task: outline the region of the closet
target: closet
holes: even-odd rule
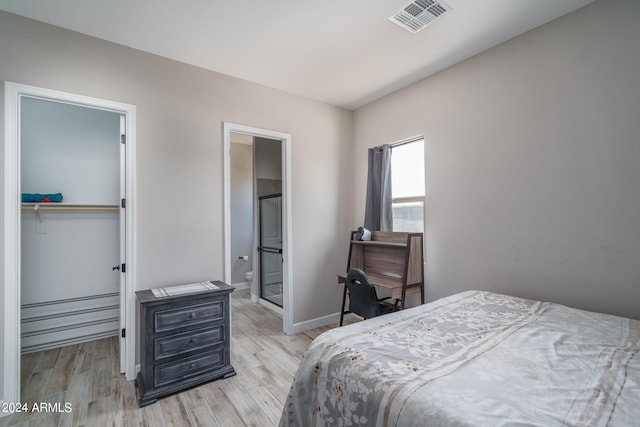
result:
[[[22,194],[62,194],[62,202],[22,203],[20,239],[21,247],[21,348],[23,353],[41,350],[117,335],[120,329],[121,210],[120,205],[122,178],[121,115],[115,112],[34,98],[24,97],[20,106],[20,186]]]

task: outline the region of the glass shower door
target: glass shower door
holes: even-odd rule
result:
[[[272,195],[259,197],[259,221],[260,225],[259,238],[260,284],[260,297],[280,307],[283,307],[282,270],[283,261],[282,256],[282,199],[281,194],[276,194]]]

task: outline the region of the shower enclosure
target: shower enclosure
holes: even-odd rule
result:
[[[259,197],[259,245],[258,249],[259,253],[260,273],[260,298],[270,302],[280,307],[283,306],[282,268],[283,264],[282,249],[282,198],[281,193]]]

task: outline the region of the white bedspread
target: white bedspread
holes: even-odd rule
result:
[[[640,321],[568,308],[564,306],[478,291],[469,291],[414,308],[328,331],[313,341],[302,361],[283,410],[281,426],[493,426],[640,426]]]

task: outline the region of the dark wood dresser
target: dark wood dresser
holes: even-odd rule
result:
[[[234,288],[220,281],[202,282],[200,290],[197,284],[156,289],[157,297],[152,290],[136,291],[139,310],[140,361],[141,369],[137,376],[136,383],[139,390],[139,406],[142,407],[156,402],[157,398],[189,388],[215,379],[233,376],[235,372],[230,362],[230,295]]]

